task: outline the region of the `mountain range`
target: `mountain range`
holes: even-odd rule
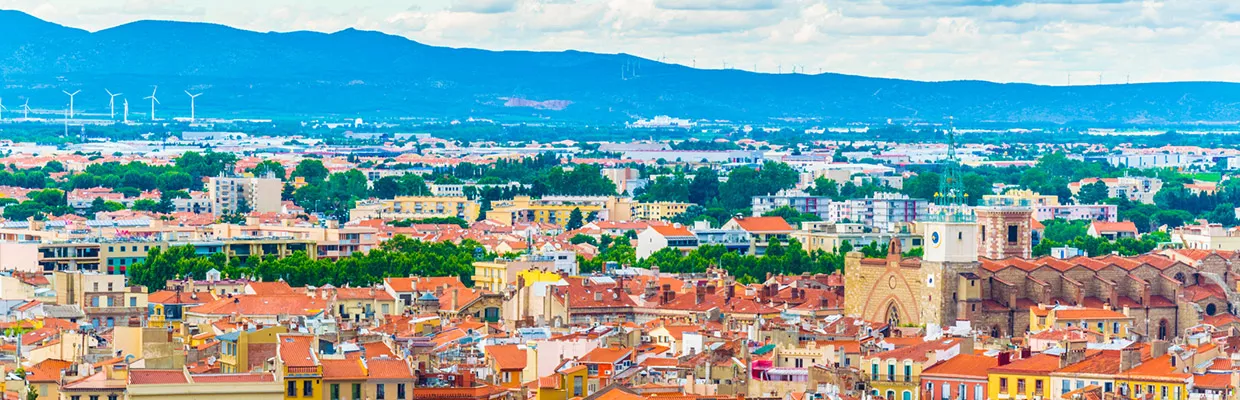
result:
[[[198,117],[293,117],[322,116],[376,118],[409,117],[447,119],[471,117],[517,120],[616,122],[665,114],[684,118],[757,122],[804,118],[837,121],[941,121],[949,115],[960,121],[1126,124],[1149,124],[1240,121],[1240,84],[1219,82],[1185,82],[1064,87],[972,81],[928,82],[837,74],[772,74],[733,70],[703,70],[621,54],[600,54],[576,51],[554,52],[502,51],[437,47],[378,32],[349,29],[333,33],[304,32],[262,33],[205,23],[140,21],[94,32],[58,25],[18,11],[0,11],[0,97],[11,114],[28,98],[33,109],[61,110],[68,99],[60,90],[81,90],[74,108],[99,115],[108,113],[106,88],[129,100],[132,120],[140,120],[150,104],[142,99],[158,84],[158,117],[188,116],[189,100],[182,90],[206,93],[196,101]]]

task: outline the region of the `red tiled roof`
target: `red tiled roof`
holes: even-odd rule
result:
[[[871,355],[867,358],[880,359],[911,360],[915,362],[923,362],[928,361],[927,353],[937,350],[944,350],[960,343],[960,339],[950,339],[948,340],[939,340],[927,342],[922,342],[914,345],[901,347]]]
[[[737,217],[733,219],[741,229],[750,232],[772,232],[791,231],[794,229],[781,217],[776,217]]]
[[[189,383],[185,373],[181,369],[173,370],[141,369],[129,370],[128,380],[129,378],[129,384],[184,384]]]
[[[235,374],[207,374],[191,375],[191,379],[196,383],[243,383],[266,382],[274,382],[275,379],[272,373],[239,373]]]
[[[303,295],[285,295],[271,296],[249,295],[237,295],[230,298],[226,297],[201,305],[189,308],[187,312],[212,315],[229,315],[233,314],[244,315],[296,315],[307,316],[316,314],[326,309],[326,300],[310,298]]]
[[[313,341],[316,339],[312,336],[298,335],[280,335],[278,341],[278,353],[283,364],[289,367],[310,367],[318,365],[318,361],[313,349]]]
[[[1119,312],[1105,309],[1100,309],[1085,308],[1081,309],[1069,309],[1055,310],[1056,320],[1070,320],[1074,321],[1079,320],[1110,319],[1127,319],[1129,317]]]
[[[1028,358],[1016,360],[1006,365],[991,368],[987,371],[993,373],[1020,374],[1047,374],[1059,368],[1059,357],[1046,354],[1035,354]]]
[[[998,358],[981,355],[967,354],[960,354],[945,361],[937,364],[923,371],[921,376],[950,377],[964,377],[986,379],[987,375],[987,370],[998,365]]]
[[[57,382],[61,375],[61,371],[69,368],[73,363],[69,361],[54,359],[47,359],[33,366],[27,370],[26,380],[30,382]]]
[[[494,361],[496,368],[501,370],[524,369],[527,364],[527,357],[526,350],[514,344],[506,345],[492,345],[485,348],[486,355]]]
[[[370,358],[367,362],[368,370],[370,379],[413,379],[414,375],[408,363],[404,360],[392,358],[381,357],[379,358]]]
[[[632,355],[633,350],[629,348],[619,347],[598,347],[584,355],[578,360],[583,363],[599,363],[614,364]]]
[[[650,226],[650,229],[652,229],[656,232],[665,237],[694,237],[695,235],[684,226],[679,224],[675,225]]]
[[[1095,221],[1092,222],[1092,229],[1096,232],[1100,233],[1113,232],[1124,232],[1136,234],[1139,231],[1132,221],[1113,222],[1105,221]]]
[[[290,285],[284,282],[250,282],[246,285],[257,295],[289,295],[295,293]]]
[[[394,291],[400,293],[419,291],[433,290],[440,287],[452,287],[465,288],[465,286],[458,277],[391,277],[384,280],[385,284]]]
[[[342,360],[326,359],[320,361],[322,366],[324,380],[363,380],[367,379],[367,372],[360,359],[348,359]]]

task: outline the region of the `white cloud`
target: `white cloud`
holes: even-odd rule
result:
[[[1174,80],[1240,80],[1240,71],[1234,68],[1240,45],[1240,2],[1229,0],[503,0],[355,0],[347,3],[331,0],[212,0],[0,0],[0,8],[20,9],[57,23],[96,30],[139,19],[172,19],[216,22],[258,31],[337,30],[352,27],[389,32],[434,45],[496,49],[549,50],[572,49],[612,53],[621,52],[700,67],[718,68],[723,62],[765,72],[788,71],[795,65],[808,72],[824,71],[928,80],[975,79],[1063,84],[1072,73],[1074,83],[1095,82],[1100,73],[1106,82]]]

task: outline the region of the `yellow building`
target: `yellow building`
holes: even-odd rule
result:
[[[280,326],[274,326],[261,329],[240,330],[215,336],[220,342],[220,356],[218,360],[221,373],[234,373],[249,372],[256,366],[261,366],[266,358],[250,360],[250,347],[260,348],[276,346],[277,335],[287,333],[287,328]]]
[[[400,196],[390,200],[382,200],[367,204],[361,204],[350,212],[350,220],[381,219],[410,219],[443,218],[458,217],[470,222],[476,220],[480,212],[480,207],[478,203],[463,196]]]
[[[317,355],[317,338],[311,335],[299,334],[277,334],[276,365],[277,378],[284,383],[286,400],[309,399],[319,399],[323,397],[322,385],[323,369]]]
[[[660,202],[646,203],[638,202],[631,205],[631,217],[635,220],[669,220],[684,213],[692,203],[669,202]]]
[[[1143,362],[1139,365],[1116,376],[1116,383],[1120,393],[1133,398],[1145,398],[1149,396],[1157,399],[1182,400],[1187,397],[1189,384],[1192,380],[1193,375],[1184,371],[1188,368],[1193,368],[1193,365],[1184,365],[1193,360],[1178,360],[1176,354],[1166,354]]]
[[[541,270],[535,269],[529,269],[517,273],[519,278],[524,281],[526,287],[532,286],[534,284],[540,282],[557,282],[562,278],[560,274],[554,271]]]
[[[540,379],[536,396],[537,400],[565,400],[573,398],[583,398],[590,395],[587,384],[588,378],[588,367],[584,364],[568,368],[562,371]]]
[[[612,197],[577,197],[573,196],[559,197],[550,197],[534,200],[527,196],[518,196],[506,204],[497,207],[486,213],[486,218],[504,225],[511,225],[535,222],[566,226],[574,209],[580,210],[584,223],[586,218],[592,213],[596,213],[599,220],[627,220],[632,218],[632,202],[627,199]]]
[[[472,278],[476,288],[486,289],[493,292],[500,292],[505,288],[508,283],[506,278],[507,274],[507,266],[508,262],[504,260],[496,260],[489,262],[474,262],[475,273]]]
[[[232,374],[189,374],[185,369],[134,369],[128,371],[129,376],[124,398],[128,400],[276,400],[284,399],[280,384],[270,373]]]
[[[865,356],[860,361],[864,377],[870,383],[871,395],[896,400],[920,400],[920,376],[923,369],[939,362],[939,353],[955,349],[959,352],[972,352],[972,343],[961,339],[925,342]]]
[[[1002,194],[994,195],[983,195],[983,204],[991,206],[1056,206],[1060,204],[1057,196],[1051,195],[1043,195],[1031,190],[1024,189],[1020,190],[1010,190]]]
[[[988,378],[988,399],[996,400],[1044,398],[1049,400],[1051,391],[1050,374],[1060,368],[1060,357],[1046,354],[1037,354],[989,369]]]
[[[111,274],[125,275],[128,267],[143,262],[151,249],[158,248],[166,251],[167,242],[159,241],[119,241],[101,243],[99,252],[100,262],[100,272]]]
[[[1110,310],[1095,308],[1057,308],[1046,306],[1031,307],[1029,332],[1038,332],[1049,329],[1081,328],[1099,333],[1108,341],[1117,338],[1126,338],[1133,319],[1122,313]]]
[[[525,287],[537,282],[556,282],[561,278],[557,271],[564,270],[571,274],[564,265],[557,264],[557,257],[573,257],[572,252],[558,252],[556,253],[526,254],[514,259],[497,259],[487,262],[474,262],[475,272],[473,279],[476,287],[486,289],[500,294],[510,286],[516,286],[519,279],[524,278]]]

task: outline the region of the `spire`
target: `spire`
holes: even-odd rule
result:
[[[935,203],[938,207],[937,217],[946,222],[971,222],[974,217],[968,212],[967,205],[968,196],[962,185],[959,169],[959,161],[956,155],[956,147],[954,123],[954,117],[949,116],[949,127],[945,133],[947,141],[947,157],[944,161],[944,167],[940,179],[940,189],[935,195]]]

